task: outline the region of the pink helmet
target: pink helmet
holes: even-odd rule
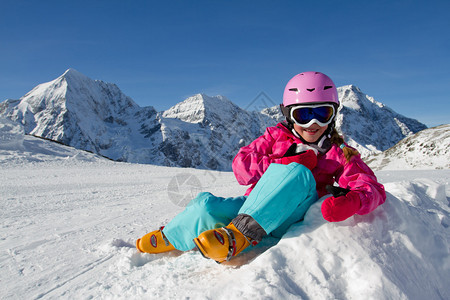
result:
[[[339,101],[336,87],[332,80],[325,74],[318,72],[304,72],[293,77],[286,85],[283,96],[283,106],[286,107],[292,105],[301,104],[335,103],[333,104],[339,105]]]

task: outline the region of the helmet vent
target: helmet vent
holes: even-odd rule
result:
[[[290,88],[289,91],[291,91],[298,92],[298,88]]]
[[[326,90],[334,87],[332,86],[324,86],[324,90]]]
[[[314,88],[310,89],[307,89],[307,91],[312,92],[316,89]]]

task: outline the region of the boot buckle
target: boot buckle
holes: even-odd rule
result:
[[[232,230],[225,227],[223,227],[223,228],[227,235],[229,240],[229,247],[227,256],[226,261],[229,261],[234,255],[235,257],[236,249],[236,241],[235,236]]]

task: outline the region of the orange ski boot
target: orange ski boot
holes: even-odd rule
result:
[[[256,245],[257,242],[245,236],[237,229],[233,223],[231,223],[225,227],[208,230],[200,234],[194,241],[197,247],[204,257],[212,259],[219,263],[229,260],[250,245]]]
[[[145,235],[140,239],[136,240],[136,248],[141,252],[150,253],[154,254],[166,252],[173,250],[175,250],[174,246],[170,243],[162,231],[163,227],[158,230],[156,230]]]

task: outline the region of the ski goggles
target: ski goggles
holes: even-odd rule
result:
[[[290,115],[291,119],[298,125],[302,127],[306,128],[310,126],[315,123],[322,127],[330,124],[333,120],[335,116],[335,107],[330,104],[321,104],[319,105],[301,105],[292,107],[290,111]]]

